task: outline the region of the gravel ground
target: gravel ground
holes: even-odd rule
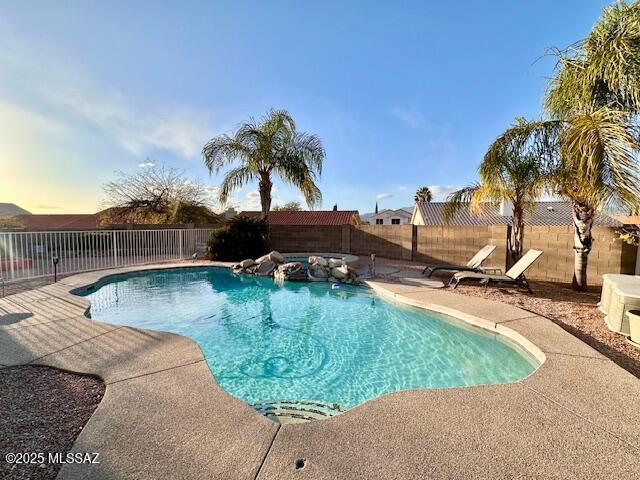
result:
[[[0,368],[0,478],[8,480],[33,480],[54,479],[61,468],[60,464],[46,462],[30,464],[14,465],[5,462],[6,453],[29,452],[42,452],[46,456],[50,453],[61,452],[64,456],[71,448],[76,438],[103,397],[105,389],[103,382],[95,377],[69,373],[48,367],[28,366]]]

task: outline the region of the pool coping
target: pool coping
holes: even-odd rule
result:
[[[456,317],[478,327],[503,335],[525,347],[541,364],[529,377],[509,384],[395,392],[374,398],[339,415],[312,424],[276,425],[218,386],[195,342],[180,335],[116,326],[84,318],[89,301],[72,293],[115,275],[168,268],[228,267],[230,263],[204,261],[157,264],[83,273],[62,280],[58,283],[0,299],[0,306],[4,311],[14,308],[16,313],[33,312],[32,316],[8,325],[0,325],[0,369],[15,365],[45,365],[104,378],[108,392],[74,444],[74,452],[101,448],[111,455],[102,466],[64,465],[58,478],[83,478],[89,470],[93,478],[129,478],[134,468],[137,478],[154,478],[153,472],[158,464],[178,471],[188,468],[167,460],[166,453],[144,445],[141,431],[120,432],[130,445],[141,445],[136,455],[123,458],[123,447],[118,442],[103,440],[114,435],[110,423],[125,416],[138,417],[141,406],[135,403],[150,391],[155,392],[145,399],[160,412],[170,404],[172,416],[155,416],[145,432],[172,428],[177,442],[181,436],[206,435],[210,444],[233,445],[241,451],[244,444],[250,450],[230,468],[229,459],[202,463],[203,478],[284,478],[290,466],[279,464],[281,455],[288,455],[286,447],[289,437],[298,439],[289,449],[296,450],[298,444],[310,442],[309,451],[319,444],[317,463],[331,462],[345,451],[332,452],[324,440],[337,432],[355,438],[354,448],[365,444],[366,427],[354,429],[352,423],[370,424],[373,412],[392,405],[399,413],[410,406],[404,399],[410,398],[412,404],[431,401],[441,402],[438,398],[463,402],[470,396],[477,397],[478,408],[488,408],[485,399],[499,391],[500,398],[536,393],[588,423],[596,425],[626,447],[640,451],[640,438],[619,423],[638,418],[626,407],[610,400],[611,408],[620,413],[605,415],[587,398],[579,411],[575,405],[564,405],[566,392],[548,391],[539,385],[555,384],[572,372],[566,364],[575,365],[572,368],[588,368],[608,382],[613,378],[627,390],[640,394],[640,381],[547,319],[515,307],[420,286],[412,286],[387,280],[369,280],[364,283],[378,293],[392,300]],[[193,377],[208,385],[195,407],[189,403],[193,396],[171,396],[164,382],[186,382]],[[225,414],[216,418],[217,426],[188,424],[191,409],[200,408],[200,404]],[[144,337],[145,345],[152,345],[141,351],[128,347],[131,339]],[[132,388],[142,389],[146,393],[128,398],[127,393]],[[115,358],[95,358],[102,347]],[[176,411],[184,417],[181,424],[175,424]],[[637,431],[640,422],[630,422]],[[571,391],[585,386],[571,385]],[[595,411],[603,418],[593,417]],[[49,343],[43,346],[42,337]]]

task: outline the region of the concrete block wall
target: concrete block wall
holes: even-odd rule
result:
[[[507,227],[502,225],[494,226],[416,226],[416,248],[414,254],[414,260],[426,263],[442,263],[465,264],[483,247],[488,244],[498,247],[484,263],[488,266],[496,266],[503,269],[506,261],[506,245]]]
[[[348,241],[343,245],[343,226],[308,226],[286,225],[271,225],[271,244],[274,249],[283,252],[328,252],[349,253],[349,248]]]
[[[352,226],[350,230],[350,239],[351,253],[358,255],[367,256],[374,253],[378,256],[387,258],[412,261],[413,235],[414,225],[360,225],[358,226]]]
[[[525,228],[524,250],[534,248],[544,252],[538,261],[528,272],[528,278],[561,282],[567,283],[572,281],[574,268],[574,235],[572,226],[556,226],[550,227],[532,226]],[[637,251],[636,247],[631,246],[621,241],[615,228],[603,227],[594,227],[593,232],[594,242],[589,256],[587,276],[589,284],[598,285],[602,283],[602,275],[606,273],[634,273]]]
[[[389,226],[385,225],[331,226],[288,226],[274,225],[271,229],[272,247],[282,252],[325,252],[350,253],[364,257],[374,253],[380,257],[426,263],[447,263],[464,264],[481,248],[487,244],[497,245],[496,251],[485,262],[485,266],[496,266],[504,269],[506,262],[507,227],[503,225],[485,226],[415,226],[411,225]],[[529,279],[568,283],[572,280],[574,259],[572,226],[551,227],[529,226],[525,228],[525,251],[531,248],[542,250],[544,254],[527,273]],[[589,283],[595,285],[602,284],[602,275],[606,273],[634,273],[636,266],[637,248],[626,244],[619,239],[615,228],[595,227],[593,249],[589,257]]]

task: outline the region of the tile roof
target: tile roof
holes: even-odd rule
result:
[[[356,224],[360,223],[359,215],[357,210],[349,211],[271,211],[269,214],[269,223],[275,225],[341,225]],[[261,212],[257,211],[242,211],[237,215],[253,218],[257,218],[261,216]]]
[[[548,226],[554,226],[573,225],[571,202],[561,201],[550,201],[548,202],[537,202],[532,211],[525,213],[525,225]],[[483,225],[511,224],[511,216],[500,215],[500,205],[496,203],[487,203],[482,214],[472,213],[468,207],[462,207],[448,224],[453,225],[462,225],[466,226]],[[426,225],[444,225],[444,209],[447,202],[421,202],[416,204]],[[594,226],[622,226],[620,222],[605,214],[598,213],[594,221]]]
[[[25,230],[61,230],[84,229],[99,228],[99,218],[97,214],[30,214],[28,215],[18,215],[14,217],[22,224]]]

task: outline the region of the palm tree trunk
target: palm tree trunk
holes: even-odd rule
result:
[[[522,205],[514,203],[512,222],[512,226],[510,230],[508,263],[507,268],[509,268],[514,264],[522,257],[524,236],[524,213]]]
[[[269,172],[262,172],[260,175],[259,185],[260,201],[261,199],[262,219],[268,219],[272,198],[271,196],[272,184]]]
[[[573,289],[583,291],[587,289],[587,274],[588,256],[591,250],[593,240],[592,233],[592,229],[595,211],[594,207],[585,202],[573,200],[574,243],[575,258],[574,259],[574,274],[572,283]]]

